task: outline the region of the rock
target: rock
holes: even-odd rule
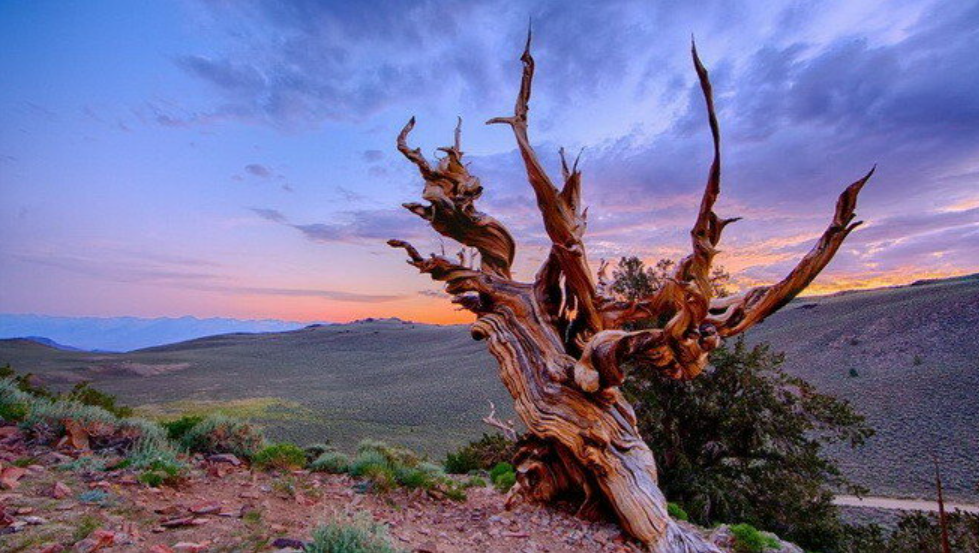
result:
[[[173,546],[173,550],[178,551],[182,551],[192,553],[197,553],[201,552],[206,551],[210,543],[208,542],[195,543],[191,542],[179,542]]]
[[[174,550],[167,546],[162,544],[158,544],[153,546],[146,551],[149,553],[174,553]]]
[[[57,544],[51,544],[44,547],[43,549],[39,550],[39,553],[61,553],[66,550],[63,545],[55,543]]]
[[[71,495],[71,490],[65,483],[58,481],[53,484],[50,494],[51,497],[55,499],[63,499]]]
[[[429,541],[414,549],[412,553],[438,553],[438,548],[436,543]]]
[[[207,462],[220,463],[226,463],[230,464],[234,466],[238,466],[242,465],[242,461],[239,458],[232,454],[214,454],[216,455],[211,455],[206,458]]]
[[[47,520],[41,517],[35,516],[27,516],[21,519],[29,525],[42,525],[47,523]]]
[[[115,533],[108,530],[98,529],[91,536],[75,544],[74,551],[82,553],[92,553],[114,545],[116,541],[116,537]]]
[[[195,517],[179,517],[167,519],[163,520],[160,525],[165,528],[174,528],[194,525]]]
[[[217,502],[209,502],[195,505],[190,507],[190,512],[199,515],[203,515],[214,514],[218,513],[221,509],[221,504]]]
[[[275,539],[272,543],[272,547],[283,549],[284,548],[300,550],[304,550],[306,546],[306,543],[302,541],[297,539],[287,538],[280,538]]]
[[[4,467],[0,473],[0,489],[12,490],[19,486],[19,480],[28,472],[24,469],[19,467],[11,466],[9,467]]]

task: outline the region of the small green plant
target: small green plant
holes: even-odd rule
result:
[[[101,519],[92,515],[86,514],[80,517],[77,522],[77,526],[73,529],[71,537],[71,542],[76,543],[86,538],[102,525]]]
[[[689,517],[688,513],[679,505],[670,501],[667,505],[668,513],[671,518],[676,520],[687,521]]]
[[[920,355],[915,355],[913,359],[913,365],[915,366],[919,366],[923,364],[923,361]]]
[[[484,434],[479,440],[471,442],[455,451],[447,454],[444,464],[446,472],[452,474],[467,474],[475,470],[488,470],[500,462],[506,462],[513,457],[515,444],[500,434]]]
[[[331,521],[315,530],[312,537],[312,542],[304,549],[308,553],[397,553],[397,549],[392,546],[388,538],[385,526],[374,523],[368,514],[361,513],[350,523],[344,523],[337,521]]]
[[[472,452],[465,448],[455,452],[451,452],[447,454],[444,463],[445,471],[450,474],[466,474],[480,468],[478,460]]]
[[[64,398],[70,401],[74,401],[84,405],[99,407],[119,418],[126,418],[132,416],[133,412],[132,408],[126,406],[118,405],[116,397],[92,387],[89,382],[83,382],[75,385],[72,389]]]
[[[857,370],[853,368],[849,369],[849,377],[854,378],[859,377],[859,374]]]
[[[515,472],[513,467],[510,463],[504,462],[500,462],[495,465],[490,471],[490,480],[494,482],[497,478],[499,476],[506,473],[511,473]]]
[[[339,474],[348,472],[351,468],[351,461],[349,456],[340,452],[332,451],[326,451],[317,457],[310,465],[310,469],[317,472],[324,472],[332,474]]]
[[[317,443],[305,446],[303,449],[306,455],[308,465],[325,453],[335,450],[328,442]]]
[[[507,472],[499,475],[493,480],[494,485],[497,490],[502,493],[506,493],[516,482],[516,477],[514,472]]]
[[[766,549],[776,549],[780,547],[779,541],[771,536],[766,535],[751,525],[746,523],[730,525],[730,529],[735,539],[734,547],[737,553],[761,553]]]
[[[465,483],[465,488],[478,487],[485,487],[488,485],[487,481],[483,478],[479,476],[471,476]]]
[[[184,435],[181,444],[191,452],[210,454],[230,453],[240,457],[250,458],[264,445],[264,438],[259,430],[249,423],[244,422],[221,415],[212,415],[191,427]]]
[[[507,492],[516,482],[516,478],[514,468],[510,463],[502,462],[494,466],[490,473],[490,479],[496,489],[502,493]]]
[[[151,487],[159,487],[165,485],[175,485],[182,477],[184,469],[184,465],[173,460],[158,458],[143,465],[147,468],[136,478],[139,482]]]
[[[94,504],[102,506],[106,505],[112,496],[107,492],[100,489],[93,489],[80,493],[78,496],[78,500],[83,503]]]
[[[306,454],[303,449],[293,444],[287,443],[282,443],[266,446],[252,456],[252,461],[255,466],[263,470],[276,469],[285,471],[303,469],[306,464]]]
[[[413,489],[428,489],[432,487],[435,482],[432,475],[428,472],[418,467],[399,467],[395,472],[396,481],[400,485],[406,488]]]
[[[194,416],[186,415],[171,421],[162,422],[161,425],[165,430],[167,434],[167,438],[172,441],[177,442],[181,442],[191,429],[204,420],[203,416]]]

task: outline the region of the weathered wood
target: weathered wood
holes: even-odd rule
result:
[[[726,337],[738,334],[773,312],[805,288],[833,256],[844,239],[859,223],[852,223],[857,195],[872,173],[850,186],[840,197],[832,225],[805,258],[782,282],[730,298],[713,299],[708,275],[723,228],[735,219],[720,219],[713,210],[720,191],[720,133],[708,74],[693,47],[692,57],[705,99],[715,154],[698,215],[691,233],[693,253],[678,264],[673,277],[651,295],[631,302],[609,296],[602,264],[597,282],[587,261],[584,240],[586,212],[581,205],[581,175],[575,162],[570,169],[561,151],[563,186],[558,191],[539,162],[527,134],[529,104],[534,68],[529,36],[522,56],[523,72],[513,116],[492,119],[488,123],[506,123],[512,130],[552,248],[532,283],[519,283],[509,276],[515,250],[511,235],[499,221],[474,209],[483,187],[461,161],[460,126],[456,130],[454,146],[439,149],[446,154],[434,169],[418,149],[408,148],[407,137],[415,123],[413,117],[398,136],[397,148],[417,166],[425,182],[423,197],[430,205],[405,204],[406,208],[426,219],[437,232],[478,250],[482,262],[478,270],[436,254],[424,259],[409,243],[391,239],[389,245],[406,250],[410,264],[444,284],[453,301],[478,316],[471,329],[474,338],[486,341],[499,366],[500,378],[513,398],[517,414],[528,430],[515,459],[519,484],[513,493],[538,502],[572,498],[578,501],[581,516],[614,515],[626,532],[647,544],[651,551],[701,552],[718,550],[696,532],[670,519],[659,487],[653,454],[639,434],[633,409],[619,390],[627,361],[656,370],[671,378],[692,379],[706,367],[708,355]],[[667,320],[663,327],[634,331],[622,330],[634,321]],[[494,409],[486,420],[511,435],[512,425],[496,420]]]

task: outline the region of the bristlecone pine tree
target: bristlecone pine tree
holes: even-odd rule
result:
[[[586,222],[581,203],[581,173],[562,156],[562,186],[557,188],[540,163],[528,137],[528,106],[535,67],[528,33],[520,87],[513,115],[489,120],[487,124],[506,124],[512,129],[552,247],[532,283],[517,282],[511,275],[516,243],[502,222],[474,208],[483,188],[464,163],[458,125],[453,146],[439,148],[445,155],[433,166],[418,149],[411,149],[406,141],[416,121],[412,118],[398,135],[397,149],[418,168],[425,182],[422,197],[428,204],[410,203],[403,206],[427,221],[435,231],[479,252],[479,263],[436,255],[425,258],[409,243],[392,239],[388,245],[406,250],[410,264],[444,284],[455,303],[477,315],[470,331],[475,339],[484,340],[499,363],[500,377],[514,399],[515,409],[529,431],[516,456],[519,493],[529,500],[546,502],[565,497],[580,501],[579,515],[589,517],[612,513],[626,531],[655,551],[717,551],[713,545],[669,518],[652,453],[637,431],[635,413],[620,391],[626,362],[679,379],[695,378],[707,364],[708,354],[726,338],[740,334],[780,308],[805,288],[828,263],[848,234],[861,222],[853,222],[857,195],[874,170],[848,187],[839,197],[833,221],[813,248],[782,282],[725,298],[714,298],[710,280],[712,262],[723,229],[736,219],[720,219],[712,209],[719,194],[721,164],[719,132],[708,75],[693,46],[693,61],[706,102],[714,155],[699,211],[691,233],[692,253],[677,264],[671,279],[649,296],[626,302],[610,297],[602,266],[594,278],[583,240]],[[661,328],[624,331],[631,321],[668,320]]]

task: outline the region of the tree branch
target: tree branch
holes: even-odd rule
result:
[[[513,442],[517,441],[518,437],[514,422],[512,419],[504,422],[496,418],[496,411],[495,404],[490,400],[490,413],[482,419],[484,423],[501,430],[505,438]]]
[[[429,204],[410,203],[402,204],[405,208],[428,221],[434,230],[467,246],[476,248],[480,254],[481,268],[484,272],[508,279],[515,252],[514,240],[504,225],[494,218],[476,210],[473,202],[483,194],[479,179],[469,174],[467,167],[462,163],[461,136],[461,117],[456,126],[453,146],[438,149],[446,154],[433,169],[418,148],[412,149],[407,145],[407,139],[416,122],[413,116],[399,134],[397,141],[398,150],[410,161],[417,166],[425,182],[422,196]]]
[[[707,71],[700,59],[694,41],[691,42],[691,52],[695,68],[705,100],[713,144],[713,158],[697,219],[691,232],[693,253],[678,264],[675,274],[677,279],[695,282],[702,295],[709,300],[713,293],[710,281],[710,272],[713,259],[717,252],[716,247],[719,242],[724,227],[741,218],[720,219],[713,209],[720,192],[721,157],[720,146],[720,131],[713,100],[712,88]]]
[[[875,171],[876,165],[865,176],[848,186],[838,198],[833,221],[810,251],[788,275],[777,284],[755,288],[735,298],[723,298],[711,304],[707,322],[715,326],[722,337],[732,336],[745,331],[782,307],[808,286],[834,256],[844,240],[862,221],[853,222],[858,194]]]
[[[569,329],[566,338],[572,347],[584,337],[602,329],[602,321],[595,305],[595,284],[588,264],[582,239],[586,223],[586,213],[580,212],[580,173],[577,169],[577,161],[570,170],[561,156],[565,181],[561,191],[557,190],[539,161],[528,137],[528,114],[534,70],[534,61],[530,51],[532,33],[528,30],[527,42],[521,58],[523,69],[520,87],[512,116],[489,119],[486,124],[508,124],[513,131],[530,184],[533,188],[546,231],[553,244],[551,254],[545,264],[556,263],[565,282],[565,300],[554,305],[561,305],[561,312],[550,314]],[[553,278],[556,272],[544,266],[539,274],[548,276],[550,285],[556,283],[561,279]]]

